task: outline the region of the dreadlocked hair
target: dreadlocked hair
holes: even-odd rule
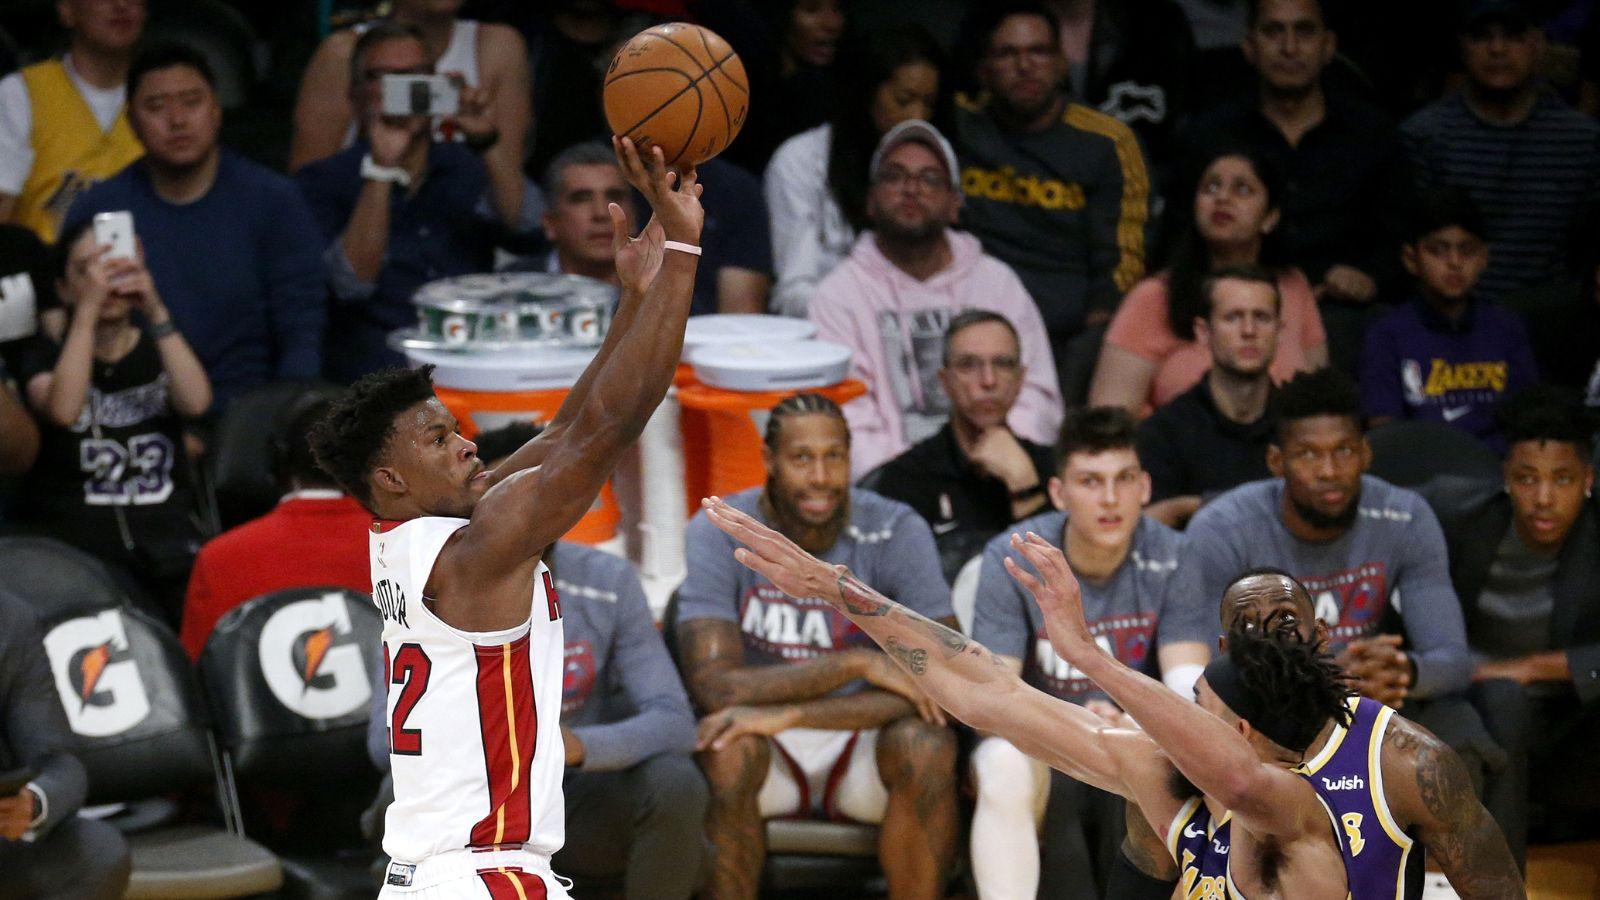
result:
[[[312,454],[318,465],[346,491],[373,513],[373,497],[368,478],[380,459],[394,429],[395,420],[400,413],[435,396],[431,376],[434,366],[425,365],[416,369],[390,368],[364,376],[344,395],[333,402],[324,416],[312,428],[308,437]]]
[[[1258,622],[1241,620],[1228,634],[1228,654],[1245,687],[1289,729],[1280,744],[1299,753],[1307,749],[1330,717],[1347,727],[1353,718],[1346,701],[1352,692],[1347,677],[1323,644],[1303,637],[1291,617],[1279,609]]]
[[[768,450],[777,451],[781,432],[782,421],[789,418],[815,414],[829,416],[845,423],[845,416],[838,404],[823,395],[811,392],[804,392],[787,397],[774,406],[770,411],[763,437],[763,441]],[[849,430],[846,422],[846,444],[849,442]]]

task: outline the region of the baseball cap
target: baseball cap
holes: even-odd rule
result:
[[[1493,22],[1498,22],[1511,29],[1520,32],[1533,25],[1533,21],[1523,3],[1518,0],[1469,0],[1464,6],[1460,24],[1463,31],[1468,30]]]
[[[949,174],[952,191],[960,191],[960,176],[956,157],[948,140],[931,123],[918,119],[910,119],[895,125],[881,139],[870,160],[869,177],[875,181],[884,159],[898,146],[909,141],[922,143],[935,153],[945,165]]]

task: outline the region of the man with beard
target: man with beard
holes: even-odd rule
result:
[[[1359,693],[1408,712],[1458,748],[1485,735],[1463,700],[1451,698],[1416,707],[1410,701],[1442,698],[1467,686],[1472,672],[1461,608],[1450,582],[1444,538],[1435,516],[1419,495],[1364,474],[1372,455],[1362,431],[1356,387],[1341,372],[1329,369],[1299,375],[1282,387],[1274,401],[1275,431],[1266,460],[1274,478],[1238,486],[1198,511],[1189,527],[1190,553],[1180,571],[1186,602],[1210,604],[1243,569],[1271,565],[1292,573],[1312,592],[1316,617],[1329,626],[1330,643]]]
[[[679,654],[690,697],[702,714],[698,756],[713,794],[705,829],[715,848],[707,897],[755,898],[765,850],[764,819],[780,816],[821,817],[881,824],[879,856],[892,897],[938,897],[956,852],[955,737],[938,708],[837,609],[818,598],[796,599],[735,561],[735,543],[701,512],[688,525],[687,554],[693,565],[677,596]],[[909,507],[849,486],[849,432],[839,407],[817,394],[798,394],[773,407],[764,436],[768,484],[730,497],[726,501],[825,559],[869,575],[887,592],[928,617],[955,624],[929,526]]]
[[[1070,404],[1082,401],[1097,354],[1099,327],[1108,323],[1122,295],[1144,276],[1150,188],[1144,155],[1132,130],[1114,117],[1069,100],[1059,19],[1040,3],[1007,3],[985,8],[977,29],[981,50],[978,73],[984,92],[956,99],[955,136],[962,164],[960,184],[966,200],[965,223],[987,249],[1016,270],[1041,312],[1049,334],[1065,400]]]
[[[955,154],[943,136],[928,122],[909,119],[886,132],[870,160],[867,215],[872,227],[858,238],[849,256],[819,283],[807,310],[821,337],[852,348],[852,376],[868,384],[869,394],[844,406],[851,433],[851,469],[858,477],[936,433],[950,414],[950,400],[941,381],[941,359],[948,323],[964,309],[983,309],[1003,316],[1016,330],[1020,346],[1013,374],[1021,379],[1020,390],[1006,417],[1007,425],[1022,437],[1048,446],[1060,424],[1060,393],[1043,322],[1025,287],[1008,265],[984,253],[977,238],[950,229],[961,203]]]
[[[1274,275],[1253,265],[1220,269],[1201,285],[1206,301],[1205,315],[1194,317],[1195,341],[1209,351],[1213,367],[1196,386],[1163,405],[1138,427],[1138,455],[1152,481],[1150,516],[1171,526],[1181,527],[1209,496],[1267,475],[1266,452],[1273,431],[1268,409],[1272,386],[1271,370],[1281,329],[1281,299]]]

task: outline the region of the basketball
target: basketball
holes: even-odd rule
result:
[[[660,145],[667,165],[694,165],[716,156],[732,141],[745,121],[749,100],[748,80],[742,62],[726,41],[708,29],[688,23],[670,23],[646,29],[629,40],[614,57],[604,79],[603,104],[607,122],[614,134],[632,139],[642,154],[650,145]]]

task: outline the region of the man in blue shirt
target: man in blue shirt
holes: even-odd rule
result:
[[[416,320],[410,296],[427,281],[492,269],[494,245],[502,226],[490,198],[488,172],[479,155],[499,138],[487,113],[486,92],[461,85],[461,111],[455,120],[467,138],[463,143],[434,141],[428,116],[384,116],[380,86],[385,75],[431,73],[424,37],[413,26],[383,21],[364,31],[351,53],[352,102],[361,123],[361,136],[350,148],[300,169],[296,177],[314,214],[333,297],[324,372],[332,380],[346,382],[387,366],[404,364],[404,356],[386,345],[387,334]]]
[[[1410,237],[1402,249],[1403,263],[1417,280],[1417,298],[1376,322],[1367,333],[1361,386],[1364,411],[1374,425],[1396,418],[1440,421],[1484,439],[1503,450],[1493,414],[1502,399],[1537,380],[1537,368],[1525,328],[1518,316],[1476,296],[1475,288],[1491,257],[1482,220],[1470,197],[1459,188],[1433,191],[1421,200]]]
[[[135,58],[128,75],[129,120],[146,149],[146,156],[86,192],[69,210],[63,230],[99,212],[130,210],[148,267],[176,324],[204,365],[213,385],[216,409],[249,388],[275,380],[317,378],[320,368],[326,302],[314,223],[301,196],[286,178],[219,147],[221,112],[212,71],[201,53],[180,44],[152,45]]]

